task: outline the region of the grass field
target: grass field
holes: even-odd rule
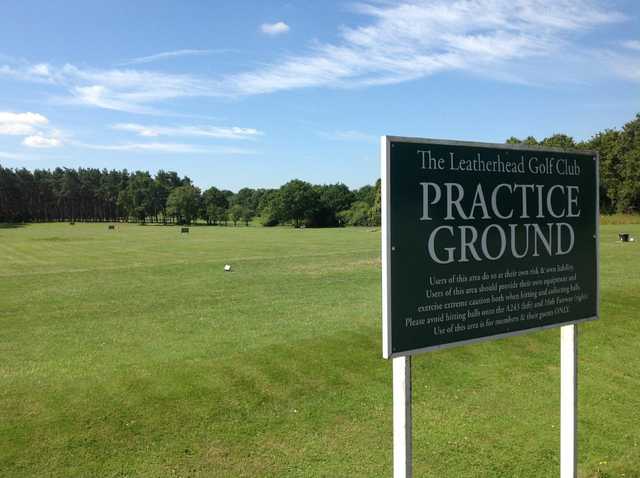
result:
[[[363,229],[307,230],[230,227],[195,227],[185,236],[173,227],[122,225],[110,232],[104,224],[49,224],[0,229],[0,477],[391,477],[391,366],[380,357],[380,234]],[[416,477],[558,477],[559,419],[559,330],[554,330],[422,355],[414,360],[414,456]],[[582,477],[640,477],[640,243],[617,243],[618,226],[608,225],[601,229],[601,320],[580,326],[579,468]],[[624,225],[624,229],[640,239],[640,225]],[[233,265],[233,273],[223,273],[225,263]]]

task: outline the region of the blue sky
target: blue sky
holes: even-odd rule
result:
[[[633,0],[455,0],[332,2],[302,1],[50,1],[4,0],[0,20],[0,163],[8,167],[52,168],[57,166],[155,170],[168,169],[190,176],[200,187],[275,187],[294,177],[317,183],[343,182],[355,188],[378,178],[378,137],[385,134],[496,142],[502,142],[511,135],[544,137],[561,131],[583,140],[604,128],[620,127],[640,112],[640,2]]]

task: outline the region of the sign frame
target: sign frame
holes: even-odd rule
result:
[[[386,135],[380,137],[381,197],[381,213],[382,241],[381,248],[382,268],[382,354],[385,359],[415,355],[426,352],[521,335],[537,331],[577,324],[598,319],[600,312],[600,270],[599,189],[600,185],[599,168],[600,161],[598,152],[593,150],[582,150],[551,147],[539,147],[520,144],[516,145],[506,144],[424,138],[408,137]],[[569,321],[463,340],[398,352],[392,352],[391,293],[391,255],[393,248],[391,241],[391,209],[390,205],[391,193],[390,176],[391,146],[393,142],[486,148],[545,153],[566,153],[582,155],[586,157],[591,157],[595,162],[595,238],[596,270],[595,275],[596,297],[595,301],[596,309],[596,314],[592,316]]]

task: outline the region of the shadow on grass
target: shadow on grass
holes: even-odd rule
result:
[[[145,223],[133,222],[129,222],[127,223],[116,223],[119,224],[126,224],[142,226],[149,227],[165,227],[176,228],[180,227],[195,228],[220,228],[249,227],[252,228],[259,227],[254,224],[249,224],[248,226],[243,223],[238,222],[238,223],[235,227],[232,222],[225,224],[220,224],[194,223],[188,224],[166,223],[153,223],[149,222]]]
[[[21,223],[0,223],[0,229],[8,229],[21,228],[26,226],[29,224]]]

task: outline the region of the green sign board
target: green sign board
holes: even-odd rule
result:
[[[383,278],[383,356],[387,358],[499,337],[598,318],[598,156],[593,152],[528,147],[517,145],[476,143],[393,137],[383,137],[381,147],[382,174]]]

